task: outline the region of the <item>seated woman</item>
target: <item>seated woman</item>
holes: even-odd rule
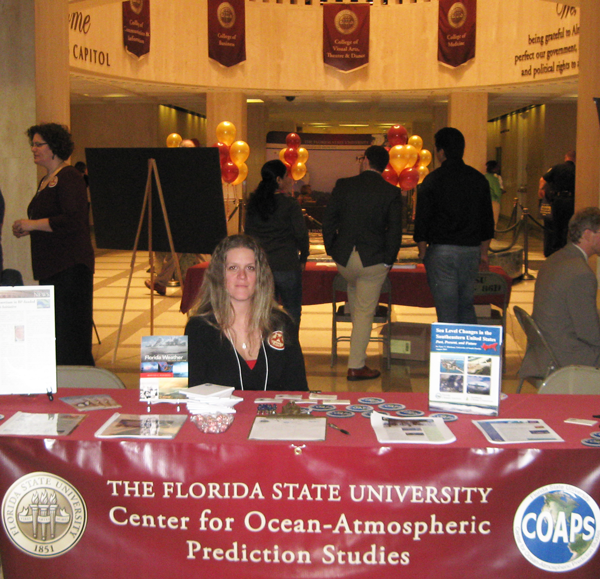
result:
[[[234,235],[223,239],[214,251],[195,305],[185,330],[189,340],[189,386],[211,383],[243,390],[269,390],[302,391],[308,390],[303,356],[292,319],[277,306],[274,300],[273,278],[264,252],[253,238],[245,235]]]

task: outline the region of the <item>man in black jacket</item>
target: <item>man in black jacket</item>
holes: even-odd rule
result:
[[[371,333],[373,319],[379,299],[381,288],[401,246],[402,236],[402,202],[400,190],[387,182],[381,175],[389,161],[389,155],[385,148],[380,146],[370,146],[365,153],[369,168],[357,176],[337,180],[323,219],[323,234],[326,251],[336,262],[340,273],[348,282],[348,300],[352,321],[352,328],[347,378],[352,381],[376,378],[381,373],[365,366],[366,351]]]

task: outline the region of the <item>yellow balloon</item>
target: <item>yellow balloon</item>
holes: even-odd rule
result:
[[[286,166],[288,165],[286,161],[284,156],[286,151],[287,151],[287,147],[282,148],[279,153],[279,158]]]
[[[390,149],[389,153],[390,161],[389,161],[396,173],[400,173],[407,165],[408,161],[404,154],[404,150],[407,145],[396,145]]]
[[[418,168],[419,175],[419,179],[418,183],[420,184],[428,174],[429,170],[425,165],[421,164]]]
[[[167,147],[172,148],[177,148],[182,141],[182,137],[178,134],[176,133],[172,133],[167,137],[166,141]]]
[[[420,165],[423,166],[427,167],[431,162],[432,158],[432,156],[431,152],[425,149],[421,149],[420,154],[419,152],[420,158]]]
[[[408,144],[414,147],[417,151],[417,152],[421,150],[422,148],[423,142],[421,137],[417,135],[412,135],[408,140]]]
[[[239,141],[235,141],[230,147],[230,152],[229,150],[231,160],[238,166],[243,163],[248,159],[250,153],[250,149],[247,143],[241,140]]]
[[[307,150],[303,147],[299,147],[298,150],[298,162],[302,163],[306,163],[307,160],[309,155]]]
[[[216,131],[217,141],[225,144],[229,146],[235,141],[236,133],[236,128],[232,123],[227,121],[223,121],[217,126]]]
[[[236,185],[240,184],[247,178],[248,172],[248,168],[246,164],[242,162],[243,163],[237,164],[236,164],[239,170],[239,173],[237,178],[233,181],[232,185]]]
[[[409,168],[414,166],[416,162],[419,155],[418,151],[416,149],[413,145],[407,144],[404,148],[403,154],[407,161],[405,168]]]
[[[294,180],[297,181],[301,179],[305,176],[306,172],[306,167],[304,163],[298,161],[292,166],[291,171],[291,175]]]

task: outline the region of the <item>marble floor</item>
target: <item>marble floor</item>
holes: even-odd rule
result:
[[[139,365],[141,337],[151,334],[151,296],[143,281],[148,277],[148,252],[138,252],[132,266],[132,252],[98,250],[94,283],[94,317],[101,344],[94,335],[93,353],[98,366],[112,371],[120,377],[129,389],[139,387]],[[331,304],[303,307],[300,338],[305,358],[309,386],[310,390],[383,392],[390,391],[428,391],[428,362],[393,360],[391,371],[386,370],[380,344],[369,345],[367,365],[382,369],[381,378],[359,382],[347,382],[346,375],[348,343],[341,343],[338,348],[338,359],[334,367],[330,367],[331,338]],[[518,384],[517,374],[527,340],[512,312],[512,305],[518,305],[531,312],[535,282],[520,280],[513,284],[507,321],[506,354],[502,388],[506,392],[514,392]],[[155,335],[174,335],[183,333],[187,317],[179,311],[181,288],[168,288],[165,297],[153,295],[153,323]],[[434,309],[393,306],[393,321],[428,323],[436,321]],[[533,267],[543,261],[540,241],[530,240],[530,273],[535,274]],[[116,350],[117,337],[131,270],[132,274],[118,345]],[[312,244],[311,254],[323,251],[317,244]],[[533,386],[525,384],[522,392],[534,392]],[[373,336],[382,329],[374,325]]]

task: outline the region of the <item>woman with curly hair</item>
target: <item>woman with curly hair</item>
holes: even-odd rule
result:
[[[271,160],[264,164],[261,170],[261,181],[249,199],[245,224],[245,233],[257,239],[266,253],[273,274],[276,296],[299,327],[301,315],[302,293],[302,271],[309,255],[309,237],[300,206],[297,201],[287,195],[286,188],[291,184],[291,180],[287,175],[287,167],[279,160]]]
[[[85,182],[81,173],[67,162],[75,147],[67,127],[54,123],[45,123],[30,127],[26,132],[30,142],[34,163],[46,170],[46,174],[40,182],[37,192],[28,207],[28,218],[15,221],[13,225],[13,234],[18,238],[30,235],[33,276],[40,284],[54,286],[56,339],[56,364],[61,365],[94,365],[92,352],[94,251],[91,242],[89,224],[89,207]]]
[[[213,253],[196,303],[185,329],[189,342],[189,386],[207,383],[229,386],[243,390],[281,390],[304,391],[308,390],[303,356],[292,319],[274,303],[273,279],[265,254],[256,241],[247,235],[233,235],[222,240]]]

